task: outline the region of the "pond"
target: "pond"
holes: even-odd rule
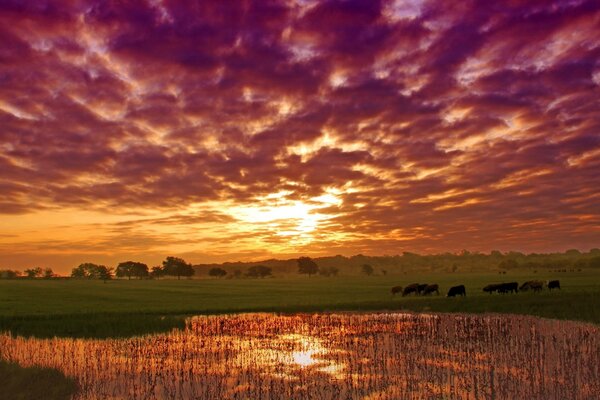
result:
[[[36,365],[55,368],[78,380],[80,389],[76,399],[341,399],[591,399],[600,391],[600,329],[593,325],[523,316],[442,314],[436,315],[393,313],[347,314],[299,314],[295,315],[249,314],[222,316],[202,316],[190,318],[183,330],[174,330],[169,333],[124,339],[42,339],[15,337],[8,333],[0,334],[0,358],[27,366]]]

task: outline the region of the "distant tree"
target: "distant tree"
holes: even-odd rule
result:
[[[565,255],[570,256],[577,256],[581,255],[580,251],[576,249],[567,249],[569,250],[565,251]]]
[[[383,276],[386,276],[387,274],[387,270],[383,269],[381,269],[381,272]]]
[[[141,279],[149,275],[148,268],[146,264],[139,262],[129,261],[119,263],[116,269],[116,277],[123,277],[127,276],[129,280],[133,276]]]
[[[160,266],[155,266],[151,268],[150,276],[153,278],[158,279],[163,276],[164,276],[164,271],[162,267]]]
[[[167,257],[165,261],[163,261],[163,270],[165,275],[176,276],[179,280],[181,276],[190,277],[194,275],[195,271],[192,266],[192,265],[186,262],[182,259],[177,257]]]
[[[38,267],[34,268],[26,269],[25,272],[27,278],[36,278],[41,276],[43,271],[42,272],[42,268]]]
[[[51,268],[45,268],[43,272],[43,278],[46,279],[50,279],[56,276]]]
[[[500,251],[496,250],[492,250],[490,254],[493,257],[502,257],[502,253]]]
[[[105,281],[112,278],[113,273],[112,268],[108,268],[103,265],[99,265],[92,263],[83,263],[77,267],[72,269],[71,277],[75,278],[84,279],[101,279]]]
[[[339,269],[335,267],[321,267],[318,272],[320,276],[321,275],[327,277],[331,277],[336,276],[338,275]]]
[[[21,272],[16,270],[4,269],[5,270],[0,270],[0,279],[14,279],[19,277],[23,274]]]
[[[246,273],[246,276],[254,278],[263,278],[272,275],[272,269],[269,267],[263,265],[259,265],[257,266],[253,266],[248,269]]]
[[[298,261],[298,273],[301,274],[306,274],[310,276],[317,273],[319,269],[318,265],[309,257],[299,257],[297,263]]]
[[[374,270],[372,266],[368,264],[363,264],[361,268],[362,271],[365,275],[370,276],[374,273]]]
[[[215,267],[216,268],[211,268],[208,273],[209,276],[220,278],[225,276],[227,275],[227,271],[221,268]]]
[[[103,265],[99,265],[96,272],[97,279],[103,280],[105,284],[107,280],[111,280],[114,276],[114,272],[113,268],[110,268]]]
[[[498,268],[503,269],[515,269],[519,267],[519,265],[517,261],[513,259],[505,259],[499,263]]]
[[[240,278],[242,275],[242,271],[238,269],[237,269],[233,271],[233,277],[238,278]]]
[[[588,260],[588,266],[591,268],[600,268],[600,256],[596,256],[598,257],[593,257]]]

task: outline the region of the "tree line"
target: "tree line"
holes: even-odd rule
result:
[[[539,254],[525,254],[513,251],[505,253],[493,251],[488,254],[464,251],[456,254],[450,253],[427,255],[405,252],[401,255],[393,256],[376,256],[372,257],[360,255],[349,257],[338,256],[313,259],[309,257],[301,257],[297,259],[264,261],[260,264],[248,263],[226,263],[219,265],[192,265],[181,258],[168,257],[160,265],[150,268],[142,262],[130,261],[121,262],[114,268],[92,263],[83,263],[72,270],[71,277],[81,279],[98,279],[107,280],[115,278],[142,279],[156,279],[169,276],[176,277],[191,277],[197,272],[207,273],[213,278],[264,278],[273,276],[275,270],[278,275],[296,273],[310,276],[336,277],[342,270],[345,275],[382,275],[424,271],[466,272],[483,271],[496,271],[503,273],[514,270],[528,270],[535,273],[545,270],[558,272],[577,271],[600,268],[600,249],[592,249],[586,253],[572,249],[561,253]],[[28,268],[23,272],[10,269],[0,269],[0,279],[28,278],[33,279],[52,279],[58,277],[51,268]]]
[[[181,258],[175,257],[167,257],[160,266],[155,266],[150,269],[147,264],[141,262],[131,261],[120,262],[115,269],[101,265],[90,263],[81,264],[72,270],[71,277],[82,279],[100,279],[106,281],[115,277],[131,279],[134,278],[140,279],[149,278],[159,278],[167,276],[177,277],[179,280],[182,277],[190,277],[194,275],[195,271],[191,264]]]

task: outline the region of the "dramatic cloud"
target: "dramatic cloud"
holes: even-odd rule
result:
[[[0,3],[0,260],[3,265],[41,263],[65,268],[78,259],[115,260],[133,255],[154,264],[168,254],[188,255],[193,262],[301,255],[457,251],[461,249],[542,251],[597,247],[600,239],[600,58],[600,4],[596,1],[510,1],[498,2],[422,0],[367,1],[265,0],[188,2],[152,0],[146,2],[9,0]]]

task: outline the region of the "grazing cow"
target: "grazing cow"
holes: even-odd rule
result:
[[[502,294],[511,292],[512,293],[517,293],[518,291],[518,283],[516,282],[508,282],[510,283],[490,284],[483,288],[483,291],[486,292],[490,293],[490,294],[494,292],[502,293]]]
[[[517,293],[518,291],[518,282],[510,282],[508,283],[502,283],[501,286],[498,291],[501,293],[507,293],[511,292],[512,293]]]
[[[417,290],[418,294],[423,294],[424,290],[427,288],[428,284],[419,284]]]
[[[561,289],[560,285],[560,281],[558,280],[551,280],[550,282],[549,280],[547,287],[548,285],[549,290],[551,290],[555,288],[560,289]]]
[[[458,285],[460,286],[455,286],[450,288],[448,292],[447,297],[454,297],[459,295],[462,296],[466,296],[466,289],[464,285]]]
[[[498,291],[501,284],[489,284],[483,288],[483,291],[488,293],[490,294],[496,291]]]
[[[402,287],[400,286],[395,286],[391,288],[391,292],[392,296],[394,296],[399,293],[402,293]]]
[[[415,283],[405,287],[402,293],[402,295],[403,297],[408,295],[412,293],[418,294],[419,283]]]
[[[519,290],[524,291],[533,290],[534,292],[538,292],[542,290],[544,285],[542,281],[532,280],[534,281],[528,281],[522,284]]]
[[[425,287],[423,291],[423,295],[427,295],[435,292],[438,296],[439,294],[439,285],[437,284],[430,284]]]

